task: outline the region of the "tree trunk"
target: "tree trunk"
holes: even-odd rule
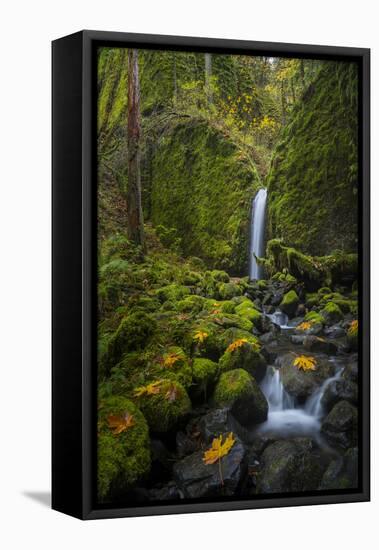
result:
[[[135,49],[130,49],[128,53],[128,124],[127,128],[128,142],[128,177],[127,194],[126,198],[127,202],[127,226],[128,238],[135,244],[141,246],[144,252],[145,246],[143,216],[141,200],[140,154],[140,98],[138,68],[138,51]]]

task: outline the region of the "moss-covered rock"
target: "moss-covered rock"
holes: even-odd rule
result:
[[[212,269],[211,274],[215,281],[220,282],[228,283],[230,280],[228,273],[222,270],[213,270]]]
[[[182,348],[177,346],[170,346],[165,351],[162,356],[159,357],[159,363],[156,362],[154,366],[154,372],[157,376],[161,376],[165,378],[180,382],[186,389],[192,384],[192,369],[189,358],[186,355]]]
[[[128,489],[147,476],[150,470],[150,447],[148,427],[145,418],[138,408],[130,401],[120,396],[113,396],[100,402],[98,424],[98,463],[97,473],[98,481],[98,496],[101,501],[111,500],[113,492]],[[125,418],[125,414],[132,419],[132,426],[118,434],[113,433],[108,422],[109,416],[118,416]]]
[[[214,404],[218,407],[229,407],[234,417],[243,425],[250,425],[260,423],[267,419],[268,409],[268,404],[266,399],[255,380],[243,369],[236,369],[222,374],[216,386],[213,397]]]
[[[218,285],[218,294],[221,300],[229,300],[234,297],[242,295],[242,290],[241,286],[237,284],[232,282],[224,283],[223,282]]]
[[[256,308],[253,303],[249,300],[245,300],[235,308],[235,312],[240,316],[249,320],[253,323],[256,328],[261,328],[262,322],[262,314]]]
[[[157,385],[158,389],[157,393],[147,394],[146,393],[136,398],[138,405],[143,413],[152,432],[162,433],[167,432],[173,429],[184,419],[191,409],[191,402],[185,389],[181,383],[166,379],[159,379]]]
[[[321,358],[317,358],[314,366],[314,370],[303,370],[295,365],[296,355],[289,353],[281,357],[280,358],[280,376],[285,390],[292,396],[303,402],[328,378],[332,376],[333,370],[332,364]]]
[[[217,306],[223,313],[234,314],[236,310],[236,304],[234,301],[230,300],[228,300],[220,302],[219,306]]]
[[[186,296],[190,294],[190,289],[185,286],[176,284],[172,284],[161,288],[156,291],[156,295],[160,301],[162,303],[166,301],[176,302],[182,299]]]
[[[341,310],[338,305],[333,302],[327,302],[325,306],[321,311],[321,315],[324,319],[325,323],[328,325],[332,325],[342,320],[343,318],[343,314]]]
[[[140,311],[136,311],[125,317],[121,321],[116,331],[109,339],[107,350],[104,360],[105,369],[107,372],[120,361],[123,355],[131,351],[139,350],[145,347],[156,330],[157,324],[154,318],[149,314]]]
[[[294,290],[291,290],[285,294],[279,306],[281,310],[285,313],[291,318],[295,316],[297,308],[300,302],[299,298],[297,294]]]
[[[206,397],[210,388],[213,386],[216,381],[217,377],[219,373],[219,367],[218,363],[206,358],[194,358],[192,366],[193,381],[193,385],[191,388],[191,395]]]
[[[260,381],[265,375],[267,365],[266,361],[260,351],[260,346],[257,340],[253,341],[250,339],[233,349],[233,343],[229,346],[221,357],[219,363],[221,372],[224,372],[236,369],[243,369],[253,376],[256,380]]]
[[[322,326],[325,322],[325,320],[323,316],[319,313],[315,311],[311,311],[307,313],[304,318],[304,321],[316,324],[322,324]]]

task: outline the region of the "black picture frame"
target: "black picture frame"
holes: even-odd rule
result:
[[[234,40],[136,34],[85,30],[52,42],[52,116],[53,243],[52,342],[52,509],[83,519],[89,519],[245,509],[368,501],[370,497],[370,50],[360,48],[272,43]],[[360,143],[359,158],[361,188],[359,198],[360,308],[359,312],[361,365],[359,430],[360,436],[360,486],[358,490],[325,491],[320,493],[277,496],[269,495],[247,500],[230,500],[176,504],[165,503],[127,508],[100,508],[95,505],[94,493],[96,437],[95,425],[96,413],[96,199],[96,48],[101,45],[208,52],[315,58],[358,61],[359,70],[359,138]]]

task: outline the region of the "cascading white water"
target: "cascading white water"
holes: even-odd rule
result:
[[[264,253],[265,216],[266,216],[267,189],[260,189],[253,200],[250,231],[250,279],[261,279],[263,271],[261,266],[259,266],[254,256],[263,257]]]
[[[311,415],[317,418],[321,418],[323,414],[322,398],[328,386],[334,381],[340,379],[342,372],[341,368],[333,377],[329,378],[321,385],[319,389],[314,392],[307,401],[305,408],[306,412]]]
[[[288,437],[301,435],[314,437],[316,440],[320,440],[320,433],[321,419],[323,411],[321,403],[323,394],[330,383],[334,380],[339,378],[341,371],[326,381],[307,401],[303,407],[296,406],[295,400],[286,391],[281,381],[280,374],[280,369],[273,367],[268,367],[266,374],[261,384],[261,388],[268,402],[269,407],[267,420],[259,426],[258,431],[261,434],[275,434],[284,437]]]

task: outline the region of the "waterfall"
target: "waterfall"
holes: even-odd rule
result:
[[[319,389],[316,390],[313,395],[311,395],[306,404],[305,410],[311,415],[317,418],[321,418],[323,414],[322,399],[326,389],[333,381],[338,380],[341,376],[343,369],[339,369],[335,375],[325,381],[324,382]]]
[[[266,211],[267,191],[266,189],[260,189],[253,200],[252,209],[250,233],[250,279],[258,279],[262,278],[262,267],[258,265],[255,256],[259,257],[263,257],[264,253],[265,218]]]
[[[269,408],[271,412],[276,411],[282,411],[288,409],[294,408],[294,399],[286,392],[280,379],[280,370],[273,367],[268,367],[266,375],[262,383],[262,390],[266,397],[269,404]]]

